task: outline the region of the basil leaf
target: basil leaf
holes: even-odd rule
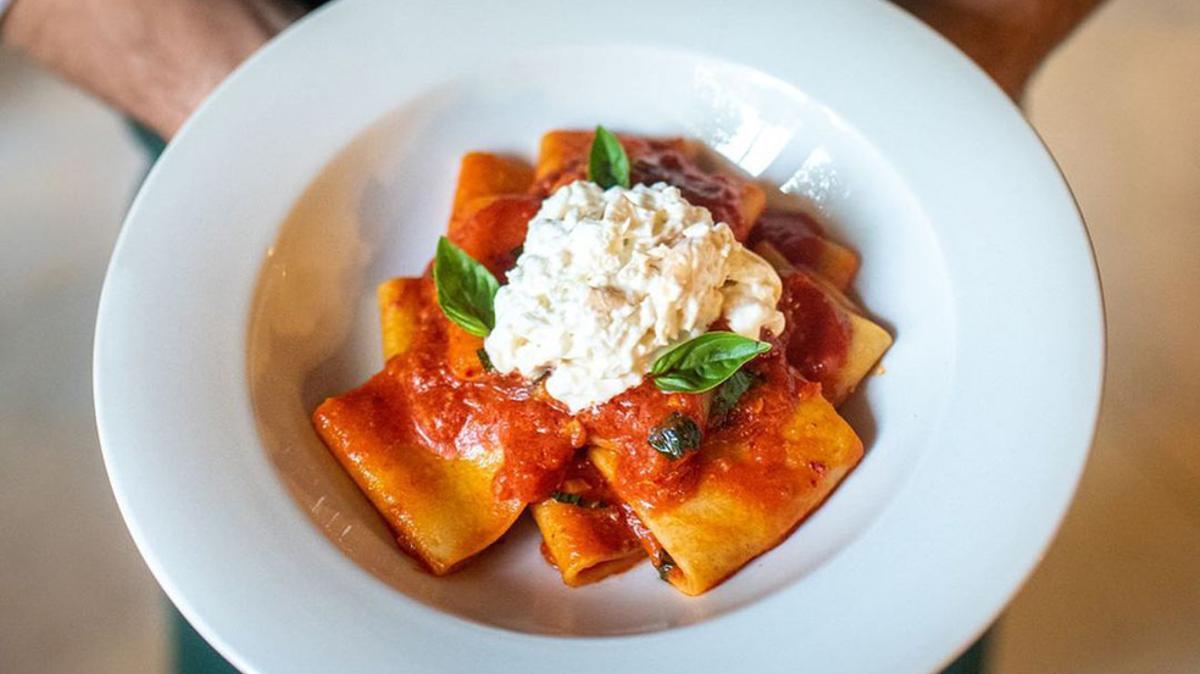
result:
[[[721,421],[736,405],[742,397],[757,381],[757,376],[743,369],[739,369],[715,390],[710,410],[710,425]]]
[[[581,494],[570,493],[556,490],[550,494],[550,498],[561,503],[578,506],[583,508],[598,509],[607,507],[607,504],[601,501],[596,501],[584,499]]]
[[[588,179],[605,189],[615,186],[628,188],[630,184],[630,163],[627,155],[616,136],[601,126],[597,126],[589,154]]]
[[[664,549],[660,551],[658,562],[655,567],[661,580],[668,581],[670,571],[676,568],[676,564],[672,557]]]
[[[652,430],[648,438],[648,442],[652,448],[672,460],[676,460],[683,457],[688,452],[698,449],[702,439],[702,434],[696,422],[689,417],[678,412],[672,412],[657,426]]]
[[[476,352],[478,358],[484,371],[489,373],[495,370],[494,366],[489,356],[484,348],[480,348]]]
[[[445,237],[441,237],[438,243],[433,272],[439,306],[447,317],[469,333],[481,337],[487,337],[495,323],[493,303],[499,284],[495,277],[482,265]]]
[[[752,339],[730,332],[717,331],[703,334],[673,347],[656,359],[650,373],[657,388],[666,391],[699,393],[713,389],[727,380],[743,365],[757,356],[769,351],[771,347],[768,343]]]
[[[550,497],[561,503],[572,505],[580,505],[582,498],[580,494],[575,494],[559,491],[553,491]]]

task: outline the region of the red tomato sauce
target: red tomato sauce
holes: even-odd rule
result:
[[[419,326],[410,350],[391,359],[382,375],[350,395],[370,395],[392,410],[388,417],[404,421],[396,423],[396,440],[420,445],[446,458],[468,456],[480,446],[501,447],[505,461],[493,483],[497,498],[531,501],[544,497],[558,485],[565,467],[586,438],[582,426],[544,394],[540,386],[515,375],[490,374],[471,380],[459,379],[449,370],[445,356],[447,322],[434,301],[432,283],[427,284],[425,307],[418,319]]]
[[[780,307],[788,323],[774,350],[748,366],[762,378],[715,430],[707,428],[710,394],[664,393],[649,381],[573,418],[560,403],[548,397],[539,382],[526,382],[520,376],[491,373],[459,379],[447,365],[447,333],[450,325],[437,306],[433,285],[427,273],[424,304],[410,350],[390,360],[384,372],[347,396],[368,396],[381,413],[373,417],[400,441],[422,446],[446,458],[468,456],[482,446],[501,448],[504,459],[493,485],[496,497],[531,502],[544,498],[570,478],[586,483],[590,500],[635,502],[646,508],[669,507],[686,499],[696,489],[698,450],[673,459],[651,447],[647,438],[673,412],[688,416],[705,435],[704,445],[750,452],[759,471],[738,471],[746,487],[772,500],[794,481],[778,468],[787,456],[777,430],[800,397],[820,388],[803,380],[821,382],[834,374],[845,360],[850,334],[844,315],[806,274],[787,275]],[[451,226],[454,241],[501,278],[512,265],[541,197],[558,187],[586,176],[586,155],[534,186],[529,194],[499,196],[463,209]],[[703,171],[684,154],[682,141],[621,137],[631,158],[633,182],[667,182],[680,188],[689,202],[709,208],[717,221],[726,221],[743,240],[753,224],[741,221],[739,188],[736,179]],[[773,242],[787,257],[806,254],[807,238],[821,233],[818,225],[804,214],[776,213],[762,217],[753,236]],[[589,443],[615,450],[617,457],[612,488],[624,498],[596,490],[609,488],[578,450]],[[612,511],[614,537],[637,529],[627,505]]]
[[[763,241],[772,244],[792,264],[811,266],[818,261],[824,248],[822,240],[824,233],[821,227],[814,218],[803,212],[765,211],[759,218],[750,236],[750,246]]]
[[[720,428],[713,429],[706,439],[707,470],[722,475],[719,482],[723,488],[741,492],[740,501],[761,504],[767,509],[788,504],[804,485],[796,476],[797,471],[824,470],[823,466],[794,466],[789,459],[789,440],[786,436],[786,428],[800,401],[820,395],[820,385],[805,380],[787,361],[777,343],[776,349],[753,362],[749,369],[759,377],[759,382],[748,391],[723,421]]]
[[[649,381],[573,418],[560,403],[548,397],[539,382],[528,382],[516,374],[488,373],[474,379],[459,379],[446,363],[446,333],[450,326],[437,307],[431,282],[426,284],[424,304],[410,350],[389,360],[385,371],[345,397],[369,397],[380,414],[372,415],[373,425],[387,424],[386,434],[398,441],[420,446],[446,458],[469,456],[480,447],[500,447],[505,458],[493,485],[500,499],[516,498],[529,502],[544,498],[561,485],[577,449],[591,442],[617,450],[616,489],[628,499],[639,499],[649,506],[681,501],[693,489],[695,451],[673,460],[650,446],[648,439],[653,429],[674,411],[690,418],[703,432],[708,412],[708,395],[661,392]],[[588,474],[588,483],[601,483],[595,474]]]
[[[611,550],[635,550],[641,545],[635,534],[631,518],[636,519],[629,507],[621,500],[586,455],[581,453],[567,467],[558,491],[580,497],[578,513],[588,519],[588,534],[592,542],[598,547]],[[541,547],[543,556],[554,566],[555,562],[544,542]]]
[[[455,220],[450,227],[451,234],[449,238],[469,255],[480,262],[492,272],[502,284],[506,282],[506,272],[515,265],[517,254],[526,237],[528,223],[540,208],[541,199],[535,195],[515,194],[496,197],[486,197],[465,207],[462,214],[455,214]]]
[[[695,473],[693,466],[697,452],[690,452],[679,458],[673,459],[653,448],[648,441],[651,432],[672,413],[676,412],[691,419],[703,433],[706,426],[709,397],[705,395],[661,392],[649,380],[623,393],[603,404],[581,413],[580,417],[596,444],[615,449],[618,456],[614,478],[616,489],[628,500],[637,500],[649,507],[681,500],[694,489]]]
[[[797,272],[783,277],[783,292],[778,307],[785,317],[786,323],[783,337],[788,361],[807,379],[829,386],[846,361],[851,337],[850,327],[845,311],[835,305],[833,298],[804,272]]]
[[[669,567],[664,568],[663,564],[670,559],[660,542],[637,516],[628,504],[622,504],[622,508],[627,512],[626,521],[630,535],[640,543],[655,568],[659,570],[660,575],[665,580],[669,574],[678,573],[678,571]]]

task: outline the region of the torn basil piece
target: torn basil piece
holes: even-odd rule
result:
[[[701,430],[695,421],[689,417],[678,412],[672,412],[657,426],[652,430],[648,438],[650,446],[670,459],[675,460],[681,458],[687,453],[699,448],[702,438]]]
[[[571,505],[579,505],[583,499],[580,494],[574,494],[556,490],[551,494],[551,498],[558,502]]]
[[[489,356],[484,348],[480,348],[476,352],[478,358],[485,372],[489,373],[495,371],[494,366]]]
[[[570,493],[557,490],[551,493],[550,498],[558,502],[579,507],[597,509],[607,507],[607,504],[601,501],[596,501],[584,499],[581,494]]]
[[[718,387],[714,393],[710,409],[709,419],[710,425],[720,423],[736,406],[745,393],[758,382],[759,376],[740,368],[728,379]]]

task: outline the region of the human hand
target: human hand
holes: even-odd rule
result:
[[[165,138],[170,138],[196,107],[239,63],[303,13],[288,0],[15,0],[0,26],[0,34],[6,43],[19,48],[48,67],[156,131]]]
[[[304,12],[291,0],[16,0],[0,25],[0,37],[93,94],[105,100],[169,139],[211,90],[254,51]],[[1101,0],[893,0],[950,39],[979,64],[1015,99],[1019,99],[1027,82],[1042,60]]]
[[[953,42],[987,72],[1015,100],[1020,100],[1029,79],[1046,57],[1102,0],[892,0],[922,20]]]

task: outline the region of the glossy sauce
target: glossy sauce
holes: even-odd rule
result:
[[[709,411],[713,394],[664,393],[649,381],[573,417],[536,382],[487,371],[476,353],[483,342],[450,323],[438,308],[430,273],[423,278],[419,310],[407,350],[389,361],[382,373],[340,398],[366,413],[339,417],[314,414],[314,424],[347,448],[355,437],[369,437],[395,451],[428,451],[445,458],[474,458],[482,454],[501,463],[492,480],[492,492],[499,501],[539,502],[557,491],[580,497],[579,509],[563,519],[578,528],[577,554],[593,549],[634,553],[641,546],[664,576],[677,581],[681,572],[630,505],[647,514],[673,508],[690,498],[701,483],[732,491],[737,501],[767,510],[792,507],[798,494],[815,486],[840,459],[806,434],[812,419],[797,415],[798,402],[820,396],[822,385],[832,381],[846,362],[851,334],[845,310],[805,271],[785,275],[780,305],[787,323],[783,335],[764,335],[774,348],[745,366],[757,380],[730,411],[710,426]],[[549,169],[529,187],[530,171],[487,154],[465,158],[448,237],[504,282],[542,200],[558,187],[586,177],[590,132],[564,132],[551,148]],[[795,265],[815,265],[824,251],[820,225],[804,213],[765,212],[756,223],[743,221],[743,181],[705,171],[690,159],[683,140],[620,136],[630,158],[633,184],[663,182],[677,186],[689,202],[710,209],[715,221],[727,222],[739,241],[767,241]],[[702,446],[674,460],[648,444],[651,432],[674,412],[689,417],[703,433]],[[587,457],[587,446],[599,447],[612,456],[613,478],[607,481]],[[368,457],[387,462],[392,454],[364,445],[359,453],[347,452],[346,460],[360,464]],[[544,542],[543,555],[554,564]]]
[[[515,265],[517,254],[525,239],[528,223],[540,208],[541,198],[535,195],[513,194],[494,197],[483,197],[470,202],[456,213],[450,228],[450,239],[472,257],[486,266],[503,285],[506,272]]]
[[[794,441],[790,427],[799,401],[820,396],[820,386],[806,380],[786,360],[778,343],[774,350],[754,361],[750,369],[759,377],[759,382],[748,391],[718,428],[713,430],[707,438],[706,450],[708,461],[707,470],[722,475],[719,481],[723,488],[741,492],[740,502],[761,504],[766,510],[784,506],[791,502],[797,490],[803,489],[805,480],[797,480],[797,471],[807,473],[810,481],[826,467],[818,461],[799,466],[793,464],[790,443]]]
[[[446,457],[464,456],[478,446],[501,446],[505,459],[494,483],[497,497],[535,501],[547,495],[559,484],[575,449],[590,441],[620,450],[616,482],[621,493],[653,506],[682,501],[694,487],[694,452],[675,461],[654,450],[647,441],[651,430],[673,412],[685,413],[704,430],[709,396],[660,393],[649,380],[573,420],[537,386],[522,381],[518,376],[482,372],[482,366],[469,368],[470,352],[456,342],[471,342],[438,311],[431,286],[420,323],[422,332],[413,339],[414,350],[388,363],[388,379],[400,383],[384,395],[405,399],[415,441]],[[505,272],[515,264],[516,252],[524,240],[528,224],[545,196],[561,185],[586,177],[586,149],[586,145],[561,171],[535,184],[528,193],[479,198],[457,207],[451,226],[451,240],[488,267],[503,284]],[[742,236],[750,224],[741,222],[734,182],[725,176],[705,173],[683,154],[683,141],[676,139],[621,138],[631,157],[634,182],[667,182],[679,187],[689,201],[710,208],[716,220],[725,220]],[[453,367],[447,369],[445,342],[450,341]]]
[[[803,212],[780,211],[766,211],[759,218],[750,236],[750,246],[763,241],[771,244],[790,262],[797,265],[810,266],[818,262],[824,248],[822,239],[824,232],[815,219]]]
[[[703,432],[706,425],[711,396],[707,394],[669,394],[658,391],[648,378],[639,386],[579,415],[592,443],[617,450],[615,486],[626,500],[637,500],[644,508],[666,507],[684,501],[694,490],[696,477],[695,464],[698,452],[692,452],[678,459],[671,459],[655,450],[647,441],[651,431],[672,412],[678,412],[691,418]],[[727,222],[739,240],[745,239],[753,223],[743,222],[740,209],[740,191],[736,180],[727,176],[706,172],[685,155],[685,142],[679,139],[660,139],[621,135],[620,139],[631,160],[631,180],[632,184],[666,182],[678,188],[689,202],[708,208],[716,221]],[[540,179],[530,191],[541,197],[547,196],[557,188],[587,177],[587,153],[591,140],[590,134],[580,134],[571,147],[562,149],[564,160],[559,170]],[[723,329],[719,324],[710,329]]]
[[[677,459],[673,459],[657,451],[647,442],[652,430],[674,411],[690,418],[703,433],[706,426],[710,396],[701,394],[669,393],[659,391],[649,379],[640,385],[623,393],[604,404],[583,412],[579,417],[588,429],[593,443],[616,450],[617,458],[614,480],[616,489],[627,501],[636,500],[649,507],[682,500],[693,490],[695,479],[694,465],[698,452],[692,451]]]
[[[346,398],[366,396],[379,411],[375,424],[387,424],[396,441],[421,445],[443,457],[467,457],[485,447],[500,447],[504,458],[493,485],[496,497],[531,502],[545,497],[563,484],[564,476],[587,483],[591,495],[605,483],[585,459],[576,458],[578,448],[590,443],[616,450],[614,490],[646,508],[668,508],[686,499],[696,488],[698,450],[674,460],[654,449],[647,441],[652,430],[673,412],[687,415],[705,432],[711,394],[663,393],[649,381],[573,418],[538,385],[514,376],[482,372],[482,368],[454,371],[447,363],[448,334],[456,330],[438,309],[432,283],[426,275],[423,306],[411,350],[390,360],[385,370]],[[773,478],[770,471],[787,455],[777,437],[777,428],[800,395],[812,388],[799,375],[818,381],[844,361],[849,330],[826,296],[801,274],[786,277],[780,306],[789,325],[775,350],[752,364],[765,383],[753,388],[704,444],[747,445],[762,471],[747,473],[747,487],[776,492],[786,480]],[[566,161],[562,170],[539,181],[528,193],[479,198],[456,210],[450,238],[501,278],[513,264],[528,223],[545,195],[562,185],[586,176],[586,155]],[[737,182],[724,176],[706,173],[685,156],[682,141],[621,137],[631,159],[634,182],[667,182],[680,188],[690,202],[710,208],[715,220],[728,222],[742,240],[753,223],[741,222]],[[613,536],[624,536],[637,528],[626,505],[600,510],[612,519]],[[794,221],[775,225],[771,219],[762,236],[780,239],[779,231],[794,231]],[[792,249],[804,244],[779,239]],[[612,493],[599,500],[618,501]],[[800,372],[788,367],[782,353]]]
[[[836,305],[832,297],[805,272],[796,272],[783,277],[783,292],[778,308],[785,315],[786,325],[783,337],[787,359],[804,378],[830,386],[846,361],[851,337],[850,327],[845,311]]]
[[[672,568],[674,564],[659,541],[637,516],[628,504],[622,504],[622,508],[627,511],[626,521],[631,535],[639,542],[649,558],[653,566],[658,569],[661,577],[666,580],[668,575],[681,573],[676,569]],[[664,564],[670,560],[671,567],[664,568]]]
[[[560,490],[567,493],[580,495],[582,499],[580,512],[589,518],[588,536],[600,549],[630,551],[640,548],[648,555],[657,569],[667,557],[660,543],[639,518],[627,501],[623,499],[586,456],[582,453],[568,468]],[[540,547],[544,558],[553,566],[557,566],[545,543]]]
[[[577,514],[588,519],[587,530],[590,541],[598,548],[614,551],[633,551],[642,546],[635,533],[631,518],[636,519],[629,507],[623,503],[585,454],[580,453],[568,466],[557,491],[580,497]],[[557,565],[544,542],[541,547],[543,555],[551,565]]]
[[[586,438],[581,425],[546,396],[539,386],[525,381],[518,376],[491,373],[470,381],[457,378],[450,370],[445,359],[446,332],[451,327],[434,302],[432,282],[425,283],[425,299],[412,349],[389,360],[385,371],[345,397],[369,396],[373,406],[387,410],[375,418],[394,427],[387,430],[397,441],[419,445],[446,458],[469,457],[483,447],[500,447],[505,460],[493,484],[498,499],[538,500],[556,487],[566,466]]]

